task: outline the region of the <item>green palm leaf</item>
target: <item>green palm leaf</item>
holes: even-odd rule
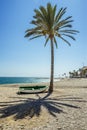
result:
[[[44,35],[37,35],[37,36],[30,38],[30,40],[43,36]]]
[[[57,49],[58,47],[57,42],[55,37],[54,36],[54,42]]]
[[[61,30],[58,32],[63,33],[75,34],[80,33],[76,30],[70,30],[66,29],[68,30]]]
[[[55,23],[58,23],[61,18],[65,13],[66,12],[66,8],[60,8],[59,12],[57,14],[55,19]]]
[[[61,36],[59,37],[70,46],[72,45],[65,39]]]
[[[72,28],[72,25],[70,24],[66,25],[63,26],[59,28],[61,29],[64,28]]]
[[[49,36],[48,38],[47,36],[46,41],[44,45],[45,46],[46,46],[49,40]]]
[[[68,37],[74,40],[76,40],[73,36],[65,34],[61,34]]]

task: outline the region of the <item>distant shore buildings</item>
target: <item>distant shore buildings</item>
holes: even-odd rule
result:
[[[75,69],[73,72],[69,72],[69,77],[72,78],[87,78],[87,66],[85,66],[76,71]]]

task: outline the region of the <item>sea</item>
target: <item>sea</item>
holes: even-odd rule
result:
[[[0,77],[0,84],[11,84],[24,83],[35,83],[48,82],[50,81],[49,78],[46,78],[42,77],[44,78],[34,77]]]

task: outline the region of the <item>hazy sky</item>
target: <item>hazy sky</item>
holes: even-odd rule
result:
[[[57,4],[57,9],[60,9],[60,7],[67,7],[67,11],[66,16],[72,15],[74,20],[73,27],[73,29],[79,30],[81,32],[74,38],[78,39],[76,41],[72,41],[70,40],[72,44],[71,48],[65,43],[61,40],[57,40],[58,44],[58,49],[55,48],[55,76],[58,76],[64,73],[68,73],[70,71],[74,71],[72,70],[80,68],[84,65],[87,66],[87,13],[87,0],[0,0],[0,76],[49,76],[50,74],[50,44],[47,44],[46,48],[45,46],[44,48],[45,39],[41,38],[30,41],[26,38],[24,38],[25,32],[26,29],[31,28],[30,21],[32,20],[34,13],[33,9],[37,8],[38,9],[40,5],[42,5],[46,6],[47,3],[50,2],[54,5]]]

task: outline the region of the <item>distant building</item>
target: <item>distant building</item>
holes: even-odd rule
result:
[[[87,76],[87,66],[85,66],[76,71],[74,70],[73,72],[69,72],[69,77],[72,78],[86,78]]]
[[[80,71],[80,77],[84,77],[83,78],[87,77],[87,66],[85,66],[81,68]]]

